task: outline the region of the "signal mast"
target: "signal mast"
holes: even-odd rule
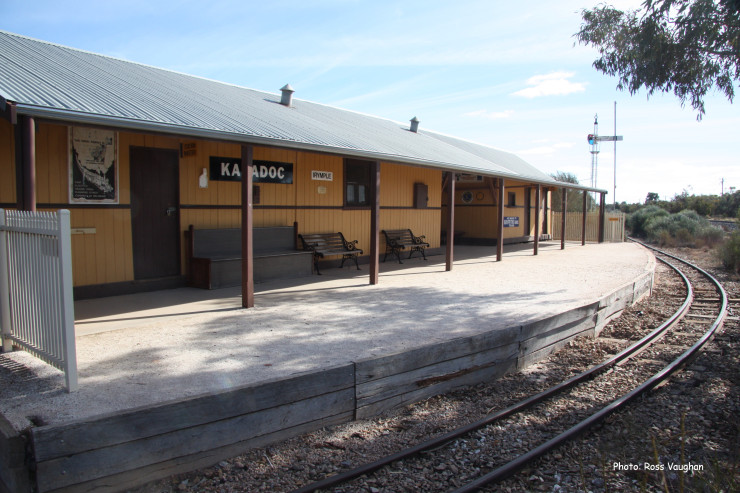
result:
[[[615,166],[615,189],[616,187],[616,141],[623,141],[623,136],[616,136],[616,103],[615,101],[615,135],[611,136],[598,136],[598,114],[595,115],[594,122],[594,127],[593,134],[588,134],[587,138],[588,142],[591,147],[591,153],[592,157],[591,164],[591,188],[597,188],[598,154],[600,152],[599,145],[600,142],[609,141],[615,142],[614,146],[615,148]]]
[[[591,148],[590,152],[592,156],[591,163],[591,177],[590,184],[592,188],[596,188],[597,178],[597,172],[599,147],[598,124],[598,114],[596,114],[594,118],[594,127],[593,134],[588,134],[588,141]]]

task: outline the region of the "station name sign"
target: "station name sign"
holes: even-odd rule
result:
[[[257,160],[253,160],[253,183],[268,183],[289,184],[293,183],[293,163]],[[240,182],[242,179],[242,163],[240,158],[234,158],[210,156],[210,169],[209,178],[213,181],[231,181]]]
[[[333,172],[325,171],[320,171],[312,170],[311,175],[311,180],[326,181],[333,181]]]

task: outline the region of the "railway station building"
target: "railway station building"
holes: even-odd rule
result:
[[[378,260],[385,253],[381,231],[407,229],[426,238],[429,252],[445,253],[452,268],[452,242],[501,245],[505,242],[535,242],[552,234],[552,190],[565,186],[511,153],[427,130],[415,117],[408,123],[400,123],[294,98],[289,84],[278,94],[267,93],[56,45],[0,31],[0,207],[9,210],[71,210],[73,269],[75,297],[92,297],[179,286],[193,281],[194,236],[199,230],[241,229],[242,253],[250,259],[242,274],[259,279],[290,274],[259,263],[254,256],[273,239],[259,236],[274,227],[292,230],[292,248],[299,250],[298,235],[340,232],[363,252],[359,262],[369,264],[370,282],[377,282]],[[310,263],[295,269],[294,275],[311,275]],[[326,259],[338,265],[341,256]]]
[[[597,335],[608,322],[653,289],[654,259],[635,245],[608,245],[531,259],[528,252],[500,265],[477,255],[490,247],[501,261],[504,243],[523,243],[537,256],[539,241],[565,230],[566,214],[555,221],[556,200],[566,202],[567,189],[601,194],[599,241],[603,239],[605,191],[557,181],[512,153],[431,131],[413,116],[401,123],[302,100],[289,85],[271,94],[83,51],[0,31],[0,209],[27,211],[70,210],[71,266],[76,305],[117,305],[112,316],[89,315],[56,331],[77,345],[82,379],[77,391],[61,393],[63,378],[71,391],[69,372],[50,372],[36,352],[13,351],[4,322],[1,369],[9,384],[0,388],[0,491],[120,491],[301,433],[367,417],[465,385],[490,380],[537,362],[577,337]],[[378,282],[390,231],[410,231],[426,245],[425,254],[444,255],[447,262],[389,268]],[[336,275],[307,289],[302,280],[272,284],[259,294],[257,310],[240,310],[254,305],[254,284],[276,278],[311,276],[342,263],[366,272],[371,288],[360,277]],[[342,233],[350,259],[330,254],[316,263],[305,238]],[[160,292],[177,314],[139,307],[151,291],[188,285],[205,288],[241,286],[241,308],[234,289],[214,293],[185,289]],[[472,261],[461,258],[453,273],[454,245],[479,245]],[[33,255],[60,258],[61,243],[46,243]],[[214,295],[197,309],[183,308],[192,294]],[[587,194],[583,192],[582,239],[585,244]],[[42,305],[37,292],[30,288],[27,305]],[[412,264],[407,255],[386,261]],[[130,293],[134,296],[87,299]]]

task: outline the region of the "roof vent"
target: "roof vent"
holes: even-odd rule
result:
[[[419,120],[415,116],[414,118],[410,120],[411,124],[410,127],[410,131],[416,133],[417,133],[419,124]]]
[[[289,85],[291,84],[287,84],[281,88],[282,95],[280,103],[285,106],[290,107],[292,106],[292,97],[295,90]]]

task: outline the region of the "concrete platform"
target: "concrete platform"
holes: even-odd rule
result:
[[[198,465],[251,444],[256,445],[300,431],[373,414],[482,377],[497,376],[542,358],[571,337],[593,332],[651,288],[655,261],[651,253],[636,244],[569,244],[561,251],[559,242],[542,243],[539,256],[532,256],[532,246],[507,245],[503,262],[495,262],[495,247],[455,247],[455,269],[445,273],[443,256],[382,264],[379,285],[368,285],[367,268],[327,269],[323,276],[258,284],[254,309],[240,309],[239,288],[205,291],[190,288],[77,302],[75,307],[80,391],[68,395],[63,389],[64,375],[21,351],[0,355],[0,409],[7,433],[29,431],[39,454],[38,490],[49,491],[79,483],[92,490],[111,484],[132,484]],[[117,467],[88,478],[90,451],[44,450],[42,444],[57,444],[59,436],[81,427],[120,428],[120,436],[105,447],[123,447],[135,420],[137,430],[150,425],[152,408],[161,421],[169,411],[189,422],[163,433],[171,443],[196,424],[190,423],[194,402],[206,407],[195,413],[212,414],[209,404],[222,408],[241,401],[229,417],[238,415],[268,394],[275,400],[258,409],[297,405],[306,415],[339,406],[343,411],[290,426],[282,414],[280,433],[214,445],[204,460],[200,449],[184,451],[165,466],[152,467],[140,452],[141,461],[118,471],[121,451],[104,453]],[[149,431],[134,440],[147,441],[160,432]],[[75,452],[85,459],[76,466],[70,458]],[[301,398],[317,385],[327,387]],[[79,479],[67,474],[78,466]],[[234,423],[223,433],[234,433]]]
[[[64,390],[63,374],[22,351],[0,355],[0,411],[18,430],[29,426],[28,416],[36,416],[51,424],[280,377],[375,356],[396,353],[419,346],[545,318],[597,299],[654,268],[651,254],[635,244],[568,245],[561,251],[558,242],[543,243],[539,256],[532,256],[531,246],[508,246],[502,263],[495,262],[495,247],[456,247],[456,264],[451,272],[444,272],[444,257],[432,257],[426,262],[413,258],[401,265],[389,261],[381,264],[380,283],[375,286],[368,285],[366,265],[359,273],[354,268],[330,269],[322,276],[257,284],[254,309],[242,310],[239,287],[209,291],[187,288],[82,301],[75,304],[80,390],[68,395]]]

